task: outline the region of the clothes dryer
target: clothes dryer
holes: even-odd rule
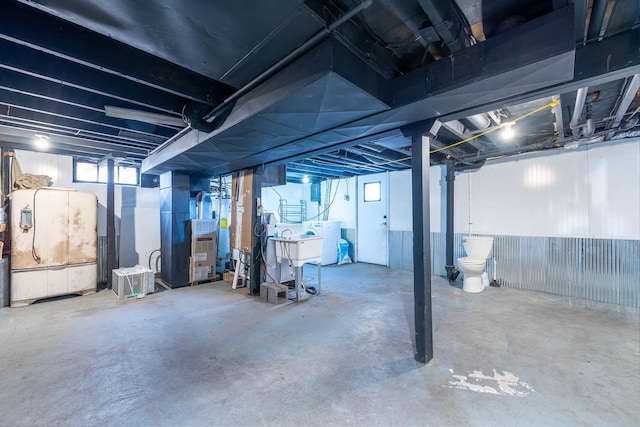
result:
[[[323,237],[323,251],[321,265],[328,265],[337,263],[338,251],[338,247],[341,236],[341,221],[305,221],[304,234]]]

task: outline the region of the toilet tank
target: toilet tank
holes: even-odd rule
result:
[[[480,259],[486,259],[492,256],[493,241],[493,237],[487,236],[466,236],[462,237],[464,249],[466,254],[469,258]]]

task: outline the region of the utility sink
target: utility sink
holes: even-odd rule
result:
[[[278,262],[284,259],[289,259],[295,267],[299,267],[308,262],[321,262],[323,245],[323,236],[315,236],[299,235],[301,236],[284,237],[272,238],[275,244],[276,257]]]

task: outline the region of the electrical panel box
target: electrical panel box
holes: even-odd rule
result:
[[[310,201],[315,202],[321,202],[321,187],[320,183],[315,183],[311,185],[310,190]]]

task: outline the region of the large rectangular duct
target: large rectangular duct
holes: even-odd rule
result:
[[[142,171],[153,173],[176,170],[212,176],[269,163],[277,164],[295,156],[308,156],[323,150],[413,123],[473,108],[572,80],[575,60],[573,9],[567,7],[534,20],[408,74],[392,80],[385,80],[363,61],[334,39],[325,42],[240,99],[223,126],[211,134],[190,131],[143,161]]]
[[[143,160],[143,171],[155,173],[171,170],[182,170],[192,172],[226,173],[246,166],[241,160],[254,154],[273,150],[290,142],[388,109],[385,101],[385,79],[336,40],[328,40],[312,50],[267,81],[239,99],[223,126],[208,135],[194,130],[172,143],[167,147]]]
[[[188,175],[174,172],[168,172],[160,175],[160,209],[161,231],[161,279],[172,288],[184,286],[189,283],[190,238],[187,234],[187,225],[190,218],[189,208],[190,196],[190,181]]]

